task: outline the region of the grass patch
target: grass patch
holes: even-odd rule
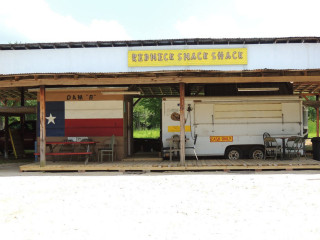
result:
[[[308,120],[308,138],[311,138],[316,137],[316,122],[314,121]]]
[[[133,135],[134,138],[143,138],[154,139],[158,139],[160,136],[160,128],[156,129],[152,129],[148,130],[149,129],[144,130],[142,129],[138,130],[134,130]]]

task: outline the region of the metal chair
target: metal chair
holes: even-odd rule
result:
[[[304,138],[297,136],[293,136],[288,138],[285,149],[287,150],[289,158],[292,157],[296,157],[299,159],[301,158],[299,157],[304,155],[306,159],[305,147]]]
[[[266,137],[271,137],[269,133],[268,132],[264,132],[263,135],[263,142]]]
[[[266,133],[263,133],[263,139],[265,139],[267,137],[271,137],[271,136],[268,132],[264,132]]]
[[[305,138],[303,137],[298,137],[300,138],[299,147],[300,151],[299,149],[299,153],[302,152],[301,156],[304,156],[307,161],[306,151],[305,142]],[[300,156],[299,157],[300,159]]]
[[[264,160],[268,157],[274,157],[276,161],[277,160],[277,156],[279,152],[280,154],[282,159],[282,149],[281,145],[279,145],[274,137],[265,137],[264,140],[265,153],[264,154]]]
[[[111,157],[112,162],[114,161],[116,153],[115,155],[115,137],[116,136],[112,135],[110,140],[110,144],[107,144],[105,147],[98,149],[98,160],[102,162],[103,160],[103,156],[105,156],[105,155],[109,157]]]

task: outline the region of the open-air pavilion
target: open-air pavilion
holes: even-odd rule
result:
[[[236,87],[247,88],[270,88],[286,84],[292,93],[304,99],[305,105],[315,107],[319,118],[320,72],[320,61],[318,56],[320,52],[319,37],[306,37],[304,38],[232,39],[191,39],[135,41],[97,42],[11,44],[0,44],[0,94],[3,105],[9,100],[20,102],[21,107],[1,107],[0,112],[3,116],[18,114],[22,116],[27,113],[34,112],[35,108],[26,108],[23,103],[27,99],[38,100],[38,136],[39,162],[21,167],[21,171],[46,171],[135,170],[151,171],[176,170],[284,169],[319,169],[320,165],[313,159],[288,161],[276,160],[261,161],[246,160],[236,161],[200,159],[199,161],[185,159],[185,96],[205,96],[216,88],[229,89]],[[98,145],[114,134],[117,142],[116,151],[117,161],[100,163],[90,161],[85,165],[83,161],[63,162],[51,162],[52,156],[48,155],[47,142],[57,142],[68,136],[81,137],[75,128],[64,126],[63,133],[48,126],[49,114],[46,110],[58,102],[64,102],[64,108],[71,109],[79,121],[84,118],[74,111],[74,105],[78,109],[83,108],[82,101],[98,101],[104,105],[103,109],[97,108],[95,113],[106,111],[109,115],[107,128],[96,129],[97,133],[93,138]],[[156,157],[142,158],[133,155],[132,112],[134,105],[133,98],[154,97],[170,97],[175,96],[180,98],[180,160],[172,162],[162,159],[160,154]],[[221,56],[221,62],[209,64],[202,62],[210,57],[206,52],[217,51],[217,55],[211,54],[218,60]],[[246,61],[242,63],[244,56],[238,53],[239,49],[245,49]],[[185,56],[181,63],[174,62],[174,57]],[[316,101],[309,100],[309,96],[316,96]],[[100,105],[96,103],[87,107]],[[316,130],[319,136],[319,125]],[[220,56],[219,50],[225,55]]]

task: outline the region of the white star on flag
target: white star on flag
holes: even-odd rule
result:
[[[50,116],[45,118],[49,121],[48,122],[47,124],[53,123],[54,125],[55,123],[55,121],[53,121],[57,118],[55,116],[54,118],[50,112]]]

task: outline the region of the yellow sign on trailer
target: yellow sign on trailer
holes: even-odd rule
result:
[[[233,136],[210,136],[210,142],[233,142]]]

